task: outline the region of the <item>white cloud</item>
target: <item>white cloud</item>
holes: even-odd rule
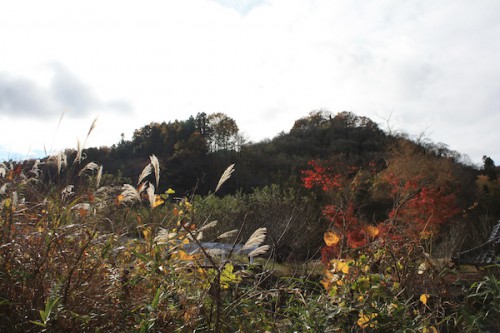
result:
[[[75,139],[74,127],[89,122],[99,113],[100,131],[93,145],[116,143],[123,131],[129,139],[133,130],[149,122],[184,119],[199,112],[224,112],[236,119],[241,129],[253,140],[270,137],[283,130],[289,130],[294,121],[314,109],[326,108],[334,112],[350,110],[378,121],[392,113],[398,127],[412,133],[429,132],[433,140],[448,143],[450,148],[469,154],[476,163],[485,153],[500,161],[499,136],[491,126],[498,117],[500,89],[500,41],[499,2],[494,0],[464,1],[426,1],[405,2],[390,0],[373,2],[359,1],[302,0],[236,1],[218,0],[150,1],[144,4],[131,1],[88,1],[76,4],[65,1],[48,0],[28,2],[12,2],[0,11],[0,41],[2,56],[0,85],[23,88],[26,97],[13,100],[32,111],[38,107],[41,114],[60,114],[56,110],[63,104],[71,104],[85,116],[74,124],[70,113],[62,126],[69,126],[68,137],[60,131],[61,142],[66,145]],[[0,117],[8,129],[0,137],[0,145],[24,153],[30,144],[38,150],[41,140],[34,137],[10,142],[8,138],[17,133],[15,126],[30,127],[32,133],[40,134],[35,128],[49,126],[46,122],[20,120],[3,110]],[[57,82],[45,65],[54,62],[64,66]],[[464,140],[464,133],[469,136],[475,140]],[[110,108],[115,110],[119,116],[109,113]]]

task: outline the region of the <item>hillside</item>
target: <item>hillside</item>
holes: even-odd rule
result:
[[[255,331],[256,326],[267,331],[356,331],[368,329],[377,332],[408,330],[429,332],[446,331],[498,330],[498,268],[449,267],[450,256],[485,242],[500,216],[500,182],[494,161],[486,156],[481,171],[460,162],[460,155],[436,144],[382,132],[371,120],[346,112],[335,115],[324,112],[314,112],[296,122],[291,130],[265,142],[247,143],[239,136],[237,124],[224,114],[200,115],[181,121],[149,125],[136,131],[131,141],[123,140],[114,146],[63,152],[40,161],[0,163],[0,329],[11,332],[63,331],[156,332],[214,332]]]

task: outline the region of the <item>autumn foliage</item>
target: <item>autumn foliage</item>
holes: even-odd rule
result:
[[[315,190],[326,197],[327,204],[323,207],[323,215],[329,224],[327,234],[325,234],[325,246],[322,250],[322,260],[326,263],[335,257],[342,257],[346,251],[356,250],[375,240],[381,243],[390,242],[395,245],[404,242],[416,242],[430,238],[438,232],[440,226],[455,216],[460,210],[456,203],[456,197],[453,190],[455,185],[446,164],[440,160],[415,151],[409,144],[401,144],[393,150],[390,160],[384,168],[377,168],[375,162],[364,165],[347,165],[343,162],[313,160],[309,162],[309,169],[302,172],[304,188]],[[383,214],[375,214],[369,209],[377,204],[386,208]]]

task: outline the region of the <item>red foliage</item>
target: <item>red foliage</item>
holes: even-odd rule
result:
[[[359,227],[349,232],[347,236],[347,241],[350,248],[355,249],[364,246],[368,243],[368,237],[364,229]]]
[[[435,231],[437,227],[456,215],[460,210],[456,204],[456,195],[444,186],[437,186],[434,184],[426,184],[422,185],[419,180],[411,180],[403,181],[394,175],[387,175],[384,179],[391,187],[391,195],[393,199],[394,205],[393,209],[389,212],[389,219],[397,228],[401,232],[412,238],[425,238],[424,233],[431,233]]]
[[[386,239],[398,243],[409,240],[417,241],[427,237],[435,231],[439,225],[448,220],[459,212],[455,202],[455,195],[445,184],[438,185],[418,179],[403,179],[392,173],[387,172],[382,178],[382,182],[388,186],[388,196],[393,200],[393,208],[388,213],[387,219],[378,223],[374,226],[359,218],[358,213],[361,207],[356,207],[355,195],[358,187],[364,184],[357,181],[357,176],[361,175],[359,168],[346,166],[342,168],[338,166],[334,167],[322,161],[312,160],[309,164],[310,169],[302,171],[304,187],[309,189],[319,188],[328,194],[332,203],[325,206],[323,210],[323,215],[330,223],[331,227],[341,234],[344,240],[339,246],[325,246],[322,250],[322,260],[327,262],[332,258],[338,255],[342,246],[352,249],[356,249],[366,245],[375,238]],[[375,176],[373,165],[371,165],[367,174]],[[364,189],[372,187],[368,186]]]
[[[321,248],[321,262],[326,265],[329,261],[333,259],[337,256],[339,251],[339,247],[337,245],[333,246],[326,246],[326,245]]]
[[[337,189],[341,187],[340,178],[341,178],[340,174],[335,174],[332,168],[324,165],[321,161],[316,160],[312,160],[307,163],[312,169],[302,171],[303,176],[304,188],[311,189],[315,187],[320,187],[324,192],[331,190]]]

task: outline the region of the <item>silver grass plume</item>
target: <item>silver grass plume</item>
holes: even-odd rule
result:
[[[266,236],[267,230],[265,227],[261,227],[263,228],[258,228],[249,238],[242,248],[241,250],[245,250],[250,249],[257,246],[258,247],[264,240]]]
[[[30,172],[31,173],[36,177],[40,177],[42,173],[43,172],[39,169],[39,165],[41,164],[40,160],[36,160],[31,169]]]
[[[90,128],[89,129],[88,133],[87,134],[87,138],[88,138],[94,129],[95,129],[97,120],[98,120],[98,117],[96,117],[93,121]]]
[[[156,237],[154,238],[155,242],[159,243],[160,244],[165,244],[169,242],[171,240],[177,237],[177,233],[174,232],[174,233],[169,232],[167,229],[160,228],[160,229]]]
[[[223,233],[216,238],[218,239],[231,238],[237,234],[239,230],[238,229],[234,229]]]
[[[60,153],[56,155],[55,160],[56,158],[56,162],[58,173],[59,175],[63,168],[67,166],[67,157],[65,153],[61,152]]]
[[[98,117],[96,117],[93,121],[90,127],[84,142],[82,148],[85,147],[87,141],[90,135],[95,128],[96,127],[96,123],[98,119]]]
[[[155,242],[160,243],[166,243],[169,239],[168,235],[169,233],[167,229],[160,228],[157,235],[154,239]]]
[[[147,183],[147,187],[146,191],[150,205],[151,208],[154,208],[155,200],[155,189],[154,185],[153,185],[148,182]]]
[[[101,166],[99,166],[96,178],[96,188],[99,188],[100,183],[102,178],[103,168],[102,164]]]
[[[61,192],[62,197],[65,198],[69,196],[75,192],[73,192],[74,186],[75,185],[69,185],[65,187]]]
[[[198,232],[201,232],[208,229],[212,228],[216,226],[218,222],[219,221],[215,220],[213,221],[208,223],[204,225],[200,228],[199,227]]]
[[[6,193],[7,187],[11,184],[9,183],[5,183],[1,186],[3,187],[0,187],[0,195],[5,195]]]
[[[122,192],[121,194],[123,197],[122,201],[126,202],[130,202],[139,201],[141,200],[140,192],[134,187],[133,186],[128,184],[124,184],[122,188]]]
[[[220,178],[216,188],[215,191],[216,193],[220,188],[231,176],[234,171],[234,164],[232,164],[226,169]]]
[[[268,245],[263,245],[259,247],[252,251],[248,254],[248,257],[256,257],[256,256],[264,254],[269,250],[270,246]]]
[[[137,189],[138,193],[140,194],[146,191],[148,182],[144,183],[141,183]]]
[[[82,148],[80,142],[80,141],[77,137],[77,153],[73,163],[74,164],[78,162],[79,163],[81,162],[82,154]]]
[[[81,176],[85,171],[89,170],[93,172],[99,168],[98,164],[94,162],[88,162],[90,163],[86,164],[84,168],[82,168],[78,175],[79,176]]]
[[[88,203],[79,203],[75,205],[71,208],[74,210],[78,210],[82,209],[83,210],[90,211],[91,207],[92,206]]]
[[[145,178],[150,175],[153,169],[153,167],[150,162],[150,164],[149,164],[145,167],[144,168],[139,176],[137,184],[139,185],[144,179]]]
[[[157,157],[154,154],[150,156],[150,158],[151,164],[153,168],[155,173],[156,187],[158,187],[159,186],[160,172],[159,162]]]

